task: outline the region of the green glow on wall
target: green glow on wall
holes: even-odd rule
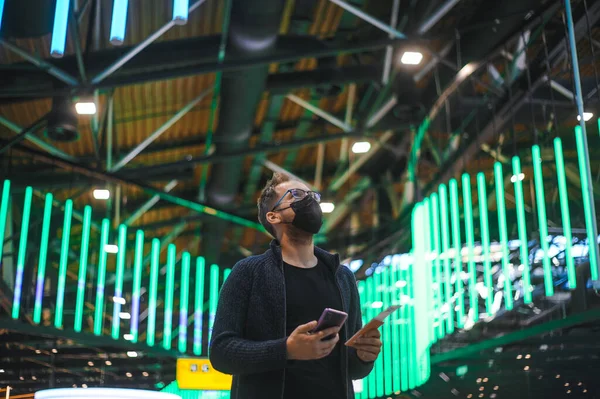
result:
[[[383,355],[385,377],[383,381],[385,386],[384,394],[389,395],[393,393],[393,374],[392,349],[392,324],[390,319],[384,325],[382,329]],[[387,309],[391,304],[392,279],[391,276],[392,267],[390,266],[385,268],[382,274],[383,280],[382,289],[383,287],[383,309]]]
[[[10,184],[11,184],[9,180],[4,180],[3,187],[2,196],[0,206],[0,260],[3,259],[4,239],[6,228],[6,224],[8,212],[10,196]]]
[[[68,199],[65,203],[64,219],[63,224],[60,259],[59,264],[59,269],[56,301],[54,326],[57,328],[62,328],[63,324],[64,300],[67,268],[68,258],[69,242],[71,231],[71,223],[73,204],[72,200]]]
[[[104,314],[104,291],[107,262],[107,257],[106,246],[108,243],[108,238],[110,226],[110,221],[106,218],[102,220],[101,231],[101,236],[99,252],[99,259],[95,307],[94,326],[94,334],[98,336],[102,334]]]
[[[527,305],[532,302],[532,291],[530,273],[528,242],[524,204],[523,183],[521,177],[521,167],[520,158],[516,156],[512,158],[513,172],[513,176],[517,176],[514,180],[515,196],[517,215],[517,220],[518,234],[520,242],[520,257],[523,268],[522,278],[524,295],[524,301]]]
[[[375,371],[377,384],[376,394],[379,398],[384,395],[384,369],[383,356],[379,356],[375,362]],[[374,276],[373,274],[375,302],[383,303],[383,292],[382,277],[381,273],[374,272]],[[378,309],[379,312],[382,309]]]
[[[474,236],[473,213],[473,209],[471,187],[471,180],[470,175],[466,173],[462,175],[463,202],[465,225],[468,264],[469,282],[469,293],[470,309],[472,309],[473,321],[475,322],[479,320],[478,296],[478,292],[476,288],[477,278],[477,274],[474,256]]]
[[[80,255],[77,289],[76,306],[74,325],[74,329],[76,332],[80,332],[82,327],[83,313],[87,272],[88,255],[89,251],[90,230],[91,224],[92,209],[88,204],[84,209]]]
[[[548,297],[554,295],[554,288],[552,275],[551,260],[548,253],[549,247],[547,238],[548,236],[548,225],[546,211],[545,193],[542,168],[542,162],[540,148],[537,144],[532,147],[532,160],[534,172],[535,193],[538,216],[538,221],[540,233],[540,244],[544,255],[542,260],[544,273],[545,295]]]
[[[121,224],[118,229],[118,245],[117,262],[114,298],[123,298],[123,276],[125,267],[126,255],[127,225]],[[121,311],[121,303],[113,300],[113,313],[111,335],[113,339],[120,339],[120,319],[119,315]]]
[[[439,186],[439,201],[440,205],[441,227],[442,248],[443,258],[444,282],[444,300],[448,309],[446,316],[445,314],[446,324],[446,330],[448,334],[454,333],[454,307],[452,304],[451,299],[453,294],[452,291],[451,277],[452,273],[451,266],[451,260],[449,255],[450,245],[450,234],[448,210],[448,193],[446,185],[443,184]]]
[[[205,273],[205,259],[202,257],[198,257],[196,261],[195,291],[194,320],[194,328],[193,351],[194,355],[200,356],[202,352],[202,332],[203,310],[204,287]]]
[[[440,208],[438,195],[437,193],[433,193],[430,200],[431,210],[431,223],[433,235],[433,253],[435,254],[434,265],[434,278],[437,289],[434,291],[435,295],[435,304],[434,308],[435,314],[435,320],[438,324],[436,331],[436,338],[440,339],[444,337],[444,322],[442,314],[443,298],[442,258],[441,253],[443,252],[440,241],[440,217],[439,212]]]
[[[209,285],[210,283],[209,300],[209,330],[208,339],[210,343],[212,336],[212,332],[218,303],[219,283],[219,269],[218,265],[213,264],[210,268],[210,278]]]
[[[179,352],[185,353],[187,349],[187,329],[188,307],[189,292],[190,256],[189,252],[183,252],[181,266],[182,266],[181,273],[180,300],[180,312],[179,316],[180,318],[179,322],[178,347]]]
[[[160,255],[160,241],[158,238],[154,238],[151,243],[151,262],[150,279],[149,298],[148,311],[147,332],[146,341],[149,346],[154,346],[155,342],[156,324],[156,312],[158,288],[158,279]]]
[[[457,320],[456,324],[459,328],[463,328],[465,311],[463,282],[461,277],[462,273],[461,237],[459,204],[458,197],[458,185],[456,180],[452,179],[449,183],[451,209],[450,207],[453,239],[453,247],[455,254],[454,265],[456,280],[456,286],[455,291],[458,297],[457,300]]]
[[[136,233],[133,282],[132,293],[132,302],[130,324],[130,333],[132,336],[132,342],[137,342],[138,340],[139,327],[140,299],[142,271],[144,240],[144,234],[143,230],[137,230]]]
[[[487,294],[485,302],[487,317],[492,315],[491,311],[493,302],[493,296],[494,294],[491,267],[490,247],[489,219],[487,194],[485,174],[481,172],[477,175],[478,198],[479,206],[479,213],[481,236],[483,260],[484,272],[484,281]]]
[[[174,281],[176,257],[176,247],[173,243],[168,245],[167,252],[166,292],[165,303],[163,336],[163,348],[167,349],[171,349],[172,342],[172,319],[173,313],[174,291]]]
[[[18,258],[17,259],[17,267],[14,290],[12,314],[12,319],[18,319],[20,311],[21,298],[22,294],[23,278],[26,255],[27,241],[29,229],[29,224],[33,191],[31,187],[27,187],[25,192],[20,235]]]
[[[577,285],[576,280],[575,267],[572,255],[572,237],[570,217],[568,193],[566,181],[562,143],[561,139],[557,137],[554,141],[555,159],[557,175],[560,202],[563,228],[563,233],[566,239],[565,250],[565,259],[567,267],[568,281],[570,289],[575,289]]]
[[[502,253],[502,267],[504,279],[504,292],[505,310],[513,310],[513,301],[509,266],[508,236],[507,229],[504,184],[504,179],[502,165],[499,161],[494,164],[494,170],[496,194],[497,209],[499,224],[500,242]]]
[[[582,127],[578,125],[575,128],[578,162],[579,168],[584,211],[588,241],[589,246],[598,246],[598,237],[594,236],[592,224],[597,215],[592,213],[590,199],[588,193],[592,188],[586,172],[586,157],[590,156],[584,150]],[[598,269],[596,255],[596,251],[590,249],[588,253],[591,273],[591,279],[595,281],[598,280]]]
[[[43,220],[39,256],[36,285],[34,311],[33,320],[35,324],[39,324],[41,320],[42,306],[45,278],[45,272],[47,260],[47,255],[52,208],[53,195],[51,193],[47,193],[45,197],[45,203]]]

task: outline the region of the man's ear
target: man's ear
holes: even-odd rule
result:
[[[273,225],[274,224],[278,224],[282,222],[281,217],[279,212],[271,212],[273,211],[266,213],[266,218],[269,223]]]

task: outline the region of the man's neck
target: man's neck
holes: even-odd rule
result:
[[[317,262],[317,258],[314,254],[314,244],[312,236],[306,238],[294,237],[284,234],[280,240],[280,245],[283,259],[285,262],[294,266],[305,268],[310,268],[316,266]]]

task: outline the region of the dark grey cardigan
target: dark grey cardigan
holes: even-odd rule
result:
[[[237,263],[222,288],[212,334],[212,341],[210,345],[210,360],[215,369],[234,376],[231,393],[231,399],[279,399],[283,397],[286,365],[287,361],[286,334],[286,307],[285,282],[280,248],[274,240],[269,250],[263,254],[249,257]],[[315,255],[334,273],[342,298],[343,310],[349,314],[348,320],[340,333],[340,343],[342,347],[342,366],[349,399],[354,397],[351,380],[362,379],[370,373],[374,364],[362,362],[358,357],[354,349],[345,347],[343,343],[362,327],[360,303],[354,275],[347,267],[340,265],[339,256],[331,254],[315,246]]]

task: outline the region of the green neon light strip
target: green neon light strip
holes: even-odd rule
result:
[[[110,226],[110,221],[106,218],[102,220],[101,231],[101,236],[99,252],[99,259],[95,307],[94,326],[94,334],[100,336],[102,333],[104,314],[104,295],[107,259],[106,245],[108,244],[108,237]]]
[[[149,298],[148,311],[147,332],[146,341],[149,346],[154,346],[155,342],[156,324],[156,311],[157,303],[158,281],[159,266],[160,246],[160,240],[157,238],[153,238],[151,245],[151,262],[150,279]]]
[[[504,185],[504,179],[502,165],[500,162],[495,162],[494,168],[497,209],[499,223],[500,239],[500,243],[502,251],[502,267],[504,279],[504,290],[505,310],[513,310],[513,301],[509,266],[508,235],[507,230]]]
[[[462,175],[463,201],[464,213],[466,237],[468,256],[469,289],[469,295],[470,307],[473,311],[473,321],[479,321],[478,292],[476,288],[477,278],[477,274],[474,256],[474,237],[473,210],[471,187],[471,180],[470,175],[466,173]]]
[[[420,208],[421,215],[420,219],[421,223],[417,224],[417,235],[420,239],[419,246],[415,245],[415,253],[422,252],[422,256],[415,258],[421,260],[415,262],[415,266],[413,270],[414,276],[414,297],[415,317],[417,367],[416,369],[418,373],[417,382],[418,386],[428,379],[429,350],[432,340],[432,331],[431,327],[432,323],[431,288],[431,269],[427,254],[429,252],[430,234],[429,229],[430,225],[429,220],[429,199],[426,198]],[[425,268],[421,267],[424,263],[427,267]]]
[[[76,308],[74,324],[74,329],[76,332],[80,332],[82,327],[83,312],[85,297],[85,292],[89,246],[90,233],[92,209],[89,205],[84,207],[84,213],[82,229],[81,247],[78,278],[77,289]]]
[[[422,226],[426,238],[424,242],[425,244],[425,276],[427,280],[426,284],[428,288],[427,293],[427,305],[428,339],[432,344],[435,340],[436,333],[434,325],[435,317],[434,309],[435,299],[435,292],[433,278],[434,269],[433,264],[433,234],[431,208],[431,200],[427,197],[424,201],[424,225]]]
[[[0,261],[4,260],[3,259],[4,237],[6,228],[6,224],[8,212],[10,196],[10,184],[11,184],[9,180],[5,180],[3,184],[3,188],[1,201],[0,208]]]
[[[202,338],[203,316],[204,287],[205,273],[205,259],[202,257],[198,257],[196,261],[195,293],[194,318],[194,328],[193,351],[196,356],[200,356],[202,352]]]
[[[437,329],[437,339],[442,339],[444,336],[444,322],[442,313],[443,299],[442,256],[441,257],[442,251],[440,239],[440,217],[439,212],[440,210],[438,194],[434,192],[431,196],[431,222],[434,239],[433,241],[434,251],[436,258],[434,259],[435,271],[435,282],[437,286],[435,293],[436,302],[435,303],[435,320],[438,324]]]
[[[392,350],[392,324],[390,319],[383,327],[382,337],[383,345],[383,354],[385,378],[384,377],[385,395],[390,395],[394,392],[393,385],[393,373]],[[391,276],[392,267],[385,267],[383,274],[383,309],[387,309],[391,304],[391,292],[393,288]]]
[[[189,291],[190,267],[190,255],[188,252],[184,252],[182,256],[182,263],[180,293],[179,331],[178,338],[178,349],[180,353],[185,353],[187,349],[187,330],[188,308]]]
[[[367,320],[371,320],[375,315],[375,311],[372,305],[375,301],[375,291],[376,289],[374,276],[366,280],[366,306]],[[377,371],[375,366],[371,372],[368,377],[368,397],[373,398],[377,397]]]
[[[418,368],[417,357],[416,330],[415,298],[415,286],[414,271],[416,263],[413,263],[407,271],[408,283],[409,281],[407,294],[410,302],[408,305],[408,318],[407,316],[408,323],[409,345],[409,390],[414,388],[418,385],[418,381],[417,366]]]
[[[47,260],[47,255],[49,236],[52,208],[52,203],[53,197],[51,193],[45,195],[45,203],[41,238],[37,277],[35,296],[34,313],[33,320],[35,324],[39,324],[41,320],[42,306],[43,296],[44,292],[45,272]]]
[[[210,268],[210,272],[209,303],[209,330],[208,339],[210,343],[212,335],[213,326],[217,309],[219,289],[219,269],[218,265],[213,264]]]
[[[358,281],[357,286],[359,294],[361,312],[362,320],[363,325],[364,325],[368,316],[367,314],[366,301],[366,284],[365,280],[360,280],[362,281]],[[368,392],[368,376],[362,379],[363,386],[363,390],[359,395],[361,399],[366,399],[369,397]]]
[[[164,316],[163,343],[163,349],[171,349],[172,342],[172,320],[173,312],[174,290],[175,260],[176,262],[176,246],[173,244],[169,244],[167,251],[167,262],[166,285],[166,292]]]
[[[401,367],[401,361],[402,353],[400,349],[401,347],[400,332],[400,311],[396,311],[392,315],[390,322],[391,328],[391,341],[392,353],[390,354],[393,363],[392,386],[392,391],[397,392],[402,389],[401,382],[401,376],[402,372]],[[399,305],[401,296],[400,289],[398,285],[401,280],[399,272],[399,266],[397,261],[394,260],[399,257],[395,256],[392,259],[392,264],[390,267],[390,282],[389,286],[390,294],[390,305]]]
[[[479,207],[479,213],[481,236],[483,260],[484,272],[484,281],[487,294],[485,302],[486,312],[487,316],[492,316],[491,312],[493,304],[494,289],[493,288],[493,278],[491,270],[490,245],[489,218],[486,182],[485,174],[481,171],[477,176],[478,197]]]
[[[444,282],[444,299],[447,309],[447,314],[444,316],[446,320],[446,329],[448,335],[454,332],[454,307],[452,301],[452,290],[451,277],[452,273],[451,266],[451,262],[449,254],[450,246],[450,234],[448,210],[448,194],[446,185],[439,185],[439,197],[441,221],[441,231],[443,258]]]
[[[115,285],[115,289],[113,298],[123,298],[123,276],[125,267],[126,255],[127,225],[121,224],[118,229],[118,243],[117,264]],[[111,335],[113,339],[120,339],[120,321],[121,303],[113,301],[113,311]]]
[[[529,258],[528,242],[526,222],[524,205],[523,182],[520,177],[522,172],[521,167],[520,158],[516,156],[512,158],[513,174],[516,178],[514,182],[518,232],[520,243],[520,253],[521,263],[524,267],[522,276],[524,296],[524,301],[527,305],[532,302],[532,293]]]
[[[384,365],[383,360],[383,356],[379,356],[375,362],[375,367],[377,386],[376,393],[377,391],[377,397],[380,397],[384,395],[385,388],[384,385],[384,376],[383,371]],[[383,304],[383,292],[382,277],[381,273],[374,273],[374,285],[375,301]],[[381,311],[383,309],[377,309],[377,311]]]
[[[588,246],[598,245],[598,237],[594,236],[592,224],[597,215],[591,213],[592,212],[590,200],[588,194],[592,188],[586,172],[586,158],[589,154],[584,151],[583,136],[582,128],[578,124],[575,128],[576,143],[582,193],[588,241]],[[598,261],[596,258],[596,251],[589,249],[589,261],[591,273],[591,279],[595,281],[598,280]]]
[[[399,267],[398,271],[399,279],[407,284],[403,284],[400,289],[400,303],[404,305],[398,312],[397,310],[399,320],[401,324],[399,324],[400,346],[400,350],[401,386],[401,391],[408,391],[409,377],[409,347],[408,322],[408,305],[403,302],[403,298],[407,297],[408,287],[408,278],[405,271]],[[395,344],[395,348],[399,345]]]
[[[27,240],[28,236],[32,197],[33,191],[31,187],[27,187],[25,193],[22,218],[18,256],[17,261],[17,269],[14,290],[12,314],[12,319],[18,319],[19,317],[22,292],[24,269],[26,257]]]
[[[134,276],[132,294],[132,300],[130,324],[130,333],[132,336],[132,342],[138,342],[139,324],[140,296],[141,288],[141,282],[142,266],[144,254],[143,255],[144,243],[144,234],[143,230],[137,230],[136,233],[135,252],[134,259]]]
[[[65,203],[64,220],[62,234],[61,251],[59,267],[55,313],[55,319],[54,323],[55,327],[59,329],[63,327],[64,299],[67,268],[68,258],[69,242],[71,231],[71,221],[72,217],[73,203],[71,199],[67,199]]]
[[[453,247],[455,254],[454,264],[456,283],[455,291],[458,297],[457,300],[457,321],[456,325],[461,329],[464,325],[465,306],[464,301],[464,292],[462,278],[462,269],[461,240],[460,217],[458,197],[458,185],[456,180],[452,179],[449,183],[450,195],[450,205],[453,241]]]
[[[545,193],[542,169],[543,164],[542,163],[540,147],[537,145],[532,146],[532,158],[534,173],[535,192],[538,215],[538,221],[540,233],[540,242],[541,248],[544,254],[542,261],[543,263],[545,290],[545,295],[549,297],[554,295],[554,287],[552,275],[551,260],[549,254],[548,255],[549,247],[547,238],[548,236],[548,225],[546,211]]]
[[[576,278],[574,261],[572,255],[572,237],[569,204],[568,193],[566,181],[565,167],[562,143],[561,139],[557,137],[554,141],[555,159],[559,192],[559,196],[562,216],[563,232],[566,240],[565,251],[565,259],[567,267],[569,289],[575,289],[577,285]]]
[[[229,276],[231,272],[231,269],[228,268],[224,270],[223,275],[223,284],[226,281]]]

